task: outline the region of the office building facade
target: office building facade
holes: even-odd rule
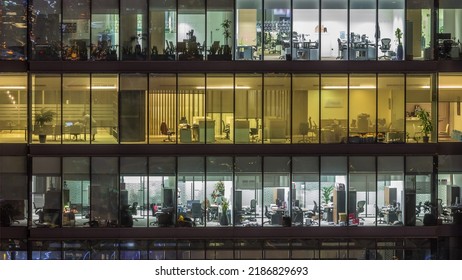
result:
[[[0,2],[0,259],[424,259],[460,259],[460,245],[462,165],[461,69],[462,5],[459,1],[373,0],[91,0],[27,1],[13,0]]]

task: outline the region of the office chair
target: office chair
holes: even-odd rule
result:
[[[445,210],[442,204],[442,199],[437,199],[438,203],[438,215],[441,219],[442,217],[443,222],[448,222],[450,221],[449,216],[450,218],[450,214],[449,211]]]
[[[309,123],[303,122],[299,124],[299,132],[302,136],[303,138],[297,142],[302,143],[308,143],[310,142],[308,138],[306,136],[308,135],[309,129]]]
[[[249,133],[251,138],[251,142],[257,142],[258,138],[258,128],[250,128],[250,129]]]
[[[381,211],[377,205],[375,206],[376,208],[376,218],[379,218],[375,220],[377,221],[374,221],[374,225],[375,223],[380,224],[384,224],[388,223],[384,220],[384,215],[382,211]]]
[[[454,42],[453,40],[444,40],[442,44],[439,49],[439,57],[443,59],[451,59],[451,54],[452,46]]]
[[[33,220],[33,223],[36,225],[41,225],[45,222],[44,217],[43,207],[36,207],[35,201],[34,203],[33,201],[33,206],[35,214],[38,216],[38,219]]]
[[[343,52],[345,50],[347,50],[347,45],[342,43],[341,39],[339,38],[337,39],[338,45],[338,55],[336,59],[344,59]]]
[[[138,202],[132,202],[134,203],[130,206],[130,210],[132,214],[133,215],[137,215],[137,212]]]
[[[174,135],[175,133],[169,130],[165,122],[162,122],[160,127],[161,133],[162,135],[166,135],[169,137],[163,140],[164,142],[168,141],[172,142],[176,140],[171,139],[171,135]]]
[[[254,199],[253,198],[250,202],[250,205],[249,214],[252,218],[248,220],[255,221],[256,221],[256,209],[257,201]]]
[[[267,223],[271,224],[271,225],[275,224],[279,224],[277,222],[278,214],[272,211],[269,211],[267,205],[265,205],[265,212],[264,214],[268,221],[265,221],[264,224]]]
[[[383,58],[384,59],[390,59],[390,56],[386,53],[390,50],[391,46],[391,39],[389,38],[382,38],[381,41],[380,50],[382,51],[383,55],[379,57],[379,59]]]
[[[357,202],[356,214],[356,218],[358,218],[364,221],[365,220],[364,218],[359,216],[360,213],[364,213],[365,210],[364,207],[366,203],[366,201],[362,200]]]

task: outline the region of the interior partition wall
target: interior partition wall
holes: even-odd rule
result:
[[[27,75],[22,73],[1,73],[0,78],[0,127],[1,131],[0,136],[0,143],[26,143],[28,134],[27,129],[28,125],[27,90]]]

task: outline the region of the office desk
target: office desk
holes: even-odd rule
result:
[[[179,130],[180,138],[180,143],[191,143],[192,139],[192,137],[191,128],[182,128]]]
[[[348,49],[346,49],[342,50],[342,54],[344,58],[349,57],[349,60],[375,60],[376,58],[376,49],[374,45],[371,45],[367,44],[363,46],[354,46],[350,48],[349,52],[349,56],[347,55]]]

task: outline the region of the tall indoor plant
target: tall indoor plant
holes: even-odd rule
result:
[[[403,46],[401,40],[403,33],[400,28],[397,28],[395,31],[395,35],[398,41],[397,52],[397,60],[402,60],[403,58],[404,53]]]
[[[35,116],[35,133],[39,135],[39,139],[40,143],[45,143],[46,141],[46,137],[45,124],[50,123],[54,120],[54,115],[56,114],[52,111],[44,108],[39,111],[41,112],[37,112]]]
[[[420,119],[421,123],[421,127],[422,127],[421,131],[423,135],[423,141],[424,143],[428,143],[429,141],[429,136],[431,133],[433,129],[433,128],[430,115],[426,110],[422,109],[421,109],[416,112],[417,117]]]
[[[231,48],[229,44],[229,40],[231,37],[231,27],[232,21],[228,19],[225,19],[221,24],[222,29],[223,27],[223,33],[225,40],[225,44],[223,47],[223,54],[226,56],[230,56],[231,54]]]

